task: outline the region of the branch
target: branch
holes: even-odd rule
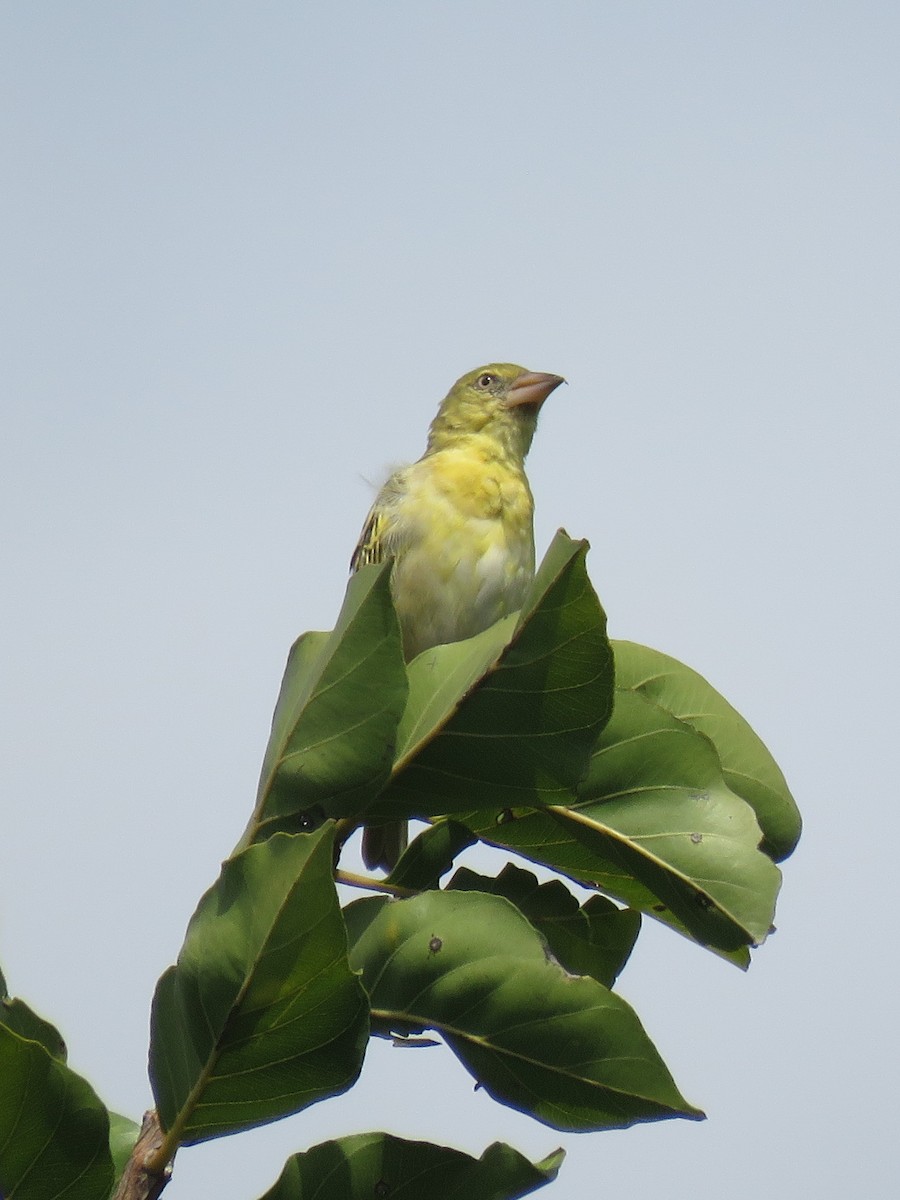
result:
[[[412,897],[419,894],[418,890],[388,883],[384,880],[337,869],[334,873],[336,883],[383,893],[400,898]]]
[[[168,1160],[162,1167],[157,1167],[152,1159],[157,1158],[165,1139],[156,1110],[150,1110],[144,1114],[141,1131],[112,1200],[157,1200],[170,1179],[172,1171],[172,1160]]]

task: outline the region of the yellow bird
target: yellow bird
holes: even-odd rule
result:
[[[523,468],[543,402],[563,380],[559,375],[531,372],[515,364],[496,363],[473,370],[454,383],[431,424],[425,453],[418,461],[393,473],[379,491],[351,560],[351,571],[393,556],[392,593],[402,633],[406,661],[433,646],[472,637],[520,607],[534,574],[533,497]],[[406,844],[406,823],[366,827],[363,840],[363,858],[368,868],[392,869]]]

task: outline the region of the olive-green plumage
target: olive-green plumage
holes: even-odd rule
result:
[[[351,561],[351,570],[393,556],[392,590],[403,638],[404,656],[409,660],[433,646],[473,636],[520,607],[534,572],[533,501],[523,465],[532,440],[541,403],[563,381],[560,376],[529,372],[517,365],[502,363],[482,367],[463,376],[451,387],[430,427],[426,451],[418,461],[393,473],[379,491]],[[391,869],[405,844],[405,824],[366,828],[362,851],[367,866]]]

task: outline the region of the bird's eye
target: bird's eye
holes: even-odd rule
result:
[[[486,372],[479,376],[477,383],[480,388],[487,389],[493,384],[497,382],[497,376],[491,373]]]

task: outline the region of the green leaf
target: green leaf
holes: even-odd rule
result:
[[[576,806],[547,813],[477,813],[465,820],[484,841],[513,850],[609,894],[661,920],[704,945],[746,964],[745,945],[762,943],[770,928],[780,881],[779,869],[758,848],[761,836],[752,808],[726,787],[715,752],[706,738],[637,694],[617,690],[614,714],[599,739]]]
[[[612,703],[613,667],[603,613],[585,570],[586,542],[574,542],[560,532],[547,553],[518,619],[511,616],[472,640],[435,647],[417,657],[409,666],[409,697],[399,728],[392,781],[370,810],[380,818],[439,815],[490,804],[542,806],[571,800],[599,730],[608,718]]]
[[[330,823],[313,834],[278,834],[225,862],[218,880],[202,899],[190,923],[178,963],[159,980],[152,1010],[150,1062],[151,1080],[164,1129],[174,1132],[179,1143],[193,1143],[274,1120],[349,1088],[359,1073],[368,1033],[366,996],[347,960],[346,936],[332,876],[333,827]]]
[[[345,909],[351,941],[351,963],[362,971],[375,1019],[404,1031],[429,1028],[439,1032],[470,1073],[496,1099],[558,1129],[584,1130],[626,1126],[636,1122],[676,1116],[701,1117],[683,1098],[630,1006],[591,977],[570,976],[548,951],[542,938],[513,905],[501,897],[472,892],[430,891],[408,900],[363,899]]]
[[[438,886],[440,878],[451,868],[457,855],[477,841],[475,837],[467,827],[453,820],[446,820],[427,827],[410,844],[401,856],[395,868],[386,878],[385,883],[414,890],[424,890]]]
[[[333,633],[306,633],[293,645],[286,668],[261,773],[256,812],[242,844],[266,837],[280,828],[297,831],[299,818],[339,817],[358,812],[378,793],[391,771],[397,725],[406,700],[407,684],[398,624],[390,596],[390,563],[361,568],[350,580],[344,605]]]
[[[705,735],[715,747],[727,785],[752,806],[764,836],[763,849],[778,862],[786,858],[796,846],[802,827],[800,814],[781,771],[762,741],[745,720],[703,677],[679,661],[653,649],[630,642],[615,641],[616,688],[632,690]]]
[[[540,1163],[532,1164],[509,1145],[494,1142],[479,1159],[452,1149],[424,1142],[408,1141],[383,1133],[367,1133],[323,1143],[289,1159],[278,1181],[260,1200],[372,1200],[381,1196],[396,1200],[512,1200],[527,1195],[555,1178],[565,1153],[560,1149]]]
[[[502,896],[509,900],[545,938],[552,953],[565,969],[572,974],[592,976],[605,986],[611,989],[631,953],[640,929],[641,915],[632,909],[621,909],[602,896],[591,896],[582,907],[559,879],[541,884],[533,874],[509,863],[496,878],[480,875],[466,868],[459,869],[448,884],[450,890],[477,891]]]
[[[120,1178],[129,1160],[141,1130],[141,1126],[129,1118],[117,1113],[109,1112],[110,1132],[110,1149],[114,1168],[115,1182]]]
[[[114,1179],[109,1147],[109,1122],[107,1112],[88,1082],[51,1055],[40,1043],[22,1037],[5,1026],[0,1026],[0,1195],[10,1200],[107,1200]]]
[[[38,1015],[23,1001],[5,995],[5,982],[3,988],[4,993],[0,1002],[0,1024],[26,1039],[37,1042],[54,1058],[64,1063],[67,1057],[67,1050],[65,1042],[58,1030],[48,1021]]]

